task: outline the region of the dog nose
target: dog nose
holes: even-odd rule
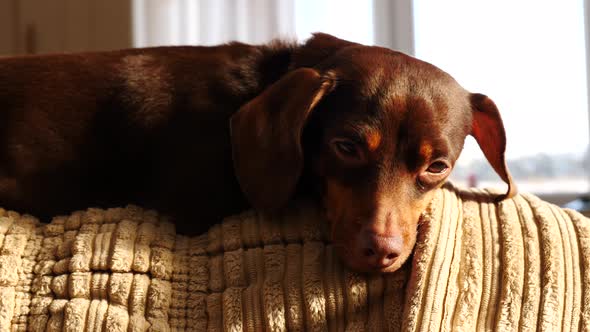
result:
[[[400,254],[401,254],[403,241],[400,236],[383,236],[373,233],[366,233],[362,235],[361,246],[362,254],[369,265],[375,268],[386,268],[392,265]]]

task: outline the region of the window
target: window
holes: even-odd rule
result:
[[[374,40],[373,17],[373,8],[370,1],[346,0],[326,0],[322,1],[312,0],[297,0],[295,3],[295,30],[298,40],[304,40],[310,37],[312,32],[320,31],[331,34],[340,38],[364,44],[373,44]]]
[[[550,192],[587,192],[589,187],[587,161],[589,135],[583,5],[582,0],[561,2],[526,0],[516,1],[504,0],[486,1],[458,0],[452,1],[414,0],[415,56],[436,65],[449,73],[469,91],[485,93],[497,103],[504,120],[508,139],[507,154],[509,167],[521,191],[532,192],[539,194]],[[498,186],[500,180],[487,165],[474,140],[470,138],[454,172],[453,181],[466,183],[469,176],[475,175],[481,186]]]

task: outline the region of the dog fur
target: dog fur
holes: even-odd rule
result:
[[[162,47],[88,53],[15,57],[0,59],[0,206],[46,218],[90,206],[107,207],[133,203],[172,215],[180,232],[195,234],[226,217],[252,206],[266,213],[275,213],[299,197],[310,198],[323,206],[340,257],[352,268],[363,271],[391,272],[400,267],[410,254],[415,243],[418,218],[428,204],[433,190],[444,183],[461,151],[466,135],[473,134],[496,172],[510,185],[506,197],[516,192],[504,159],[505,135],[499,112],[490,98],[464,90],[452,77],[430,64],[385,48],[361,45],[319,33],[303,44],[276,41],[263,45],[249,45],[235,42],[214,47]]]

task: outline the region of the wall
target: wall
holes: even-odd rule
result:
[[[132,47],[132,29],[131,0],[55,0],[49,1],[27,0],[2,0],[0,4],[0,55],[6,55],[52,53],[61,52],[103,50]]]

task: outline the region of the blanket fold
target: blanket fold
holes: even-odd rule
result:
[[[477,331],[590,330],[590,220],[575,211],[559,208],[527,193],[496,204],[493,192],[461,189],[448,185],[438,191],[420,221],[414,254],[403,268],[392,274],[372,275],[354,273],[342,266],[327,238],[325,224],[318,212],[305,204],[295,205],[286,215],[270,217],[250,211],[226,219],[201,236],[189,237],[177,234],[171,221],[153,211],[133,206],[105,210],[93,208],[54,218],[50,224],[43,224],[33,217],[0,209],[0,331],[356,331]]]

